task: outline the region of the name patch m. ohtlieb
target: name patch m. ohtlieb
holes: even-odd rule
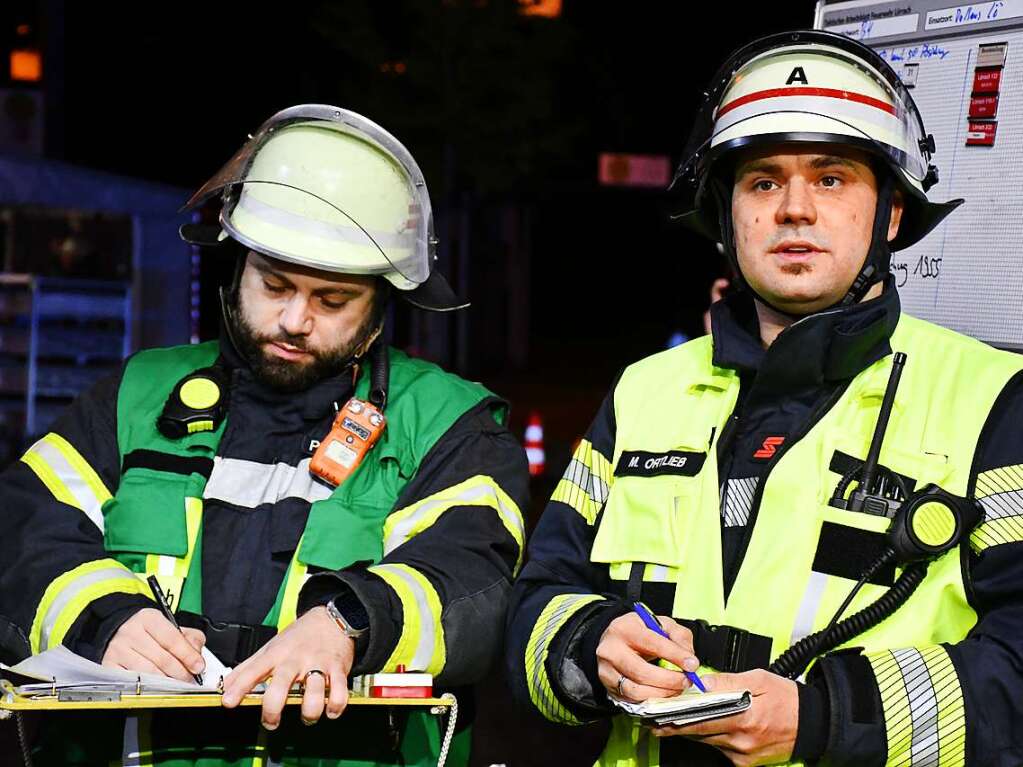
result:
[[[651,452],[643,451],[625,451],[621,455],[614,472],[615,476],[632,476],[647,477],[664,475],[695,476],[701,469],[706,458],[706,453],[683,451]]]

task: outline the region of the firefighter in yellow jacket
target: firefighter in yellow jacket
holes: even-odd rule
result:
[[[908,91],[885,61],[860,43],[819,31],[770,36],[736,52],[714,80],[676,181],[693,193],[690,222],[724,245],[744,289],[713,306],[711,335],[643,360],[624,369],[559,483],[530,545],[530,557],[513,593],[507,661],[516,691],[549,719],[567,724],[613,718],[600,765],[800,764],[858,765],[1016,765],[1023,762],[1018,689],[1023,685],[1023,390],[1023,359],[903,314],[889,271],[891,252],[921,241],[957,204],[929,202],[926,192],[938,179],[930,158],[935,149]],[[616,709],[613,698],[636,701],[679,693],[691,684],[680,671],[649,662],[659,658],[700,674],[710,691],[750,690],[753,704],[742,713],[686,726],[648,726]],[[669,638],[654,634],[633,611],[641,601],[657,614]]]

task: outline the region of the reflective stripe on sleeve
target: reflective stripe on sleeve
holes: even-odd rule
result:
[[[1014,465],[993,469],[977,475],[975,495],[984,512],[984,518],[971,534],[970,543],[974,551],[978,553],[989,547],[1009,543],[1023,542],[1023,465]]]
[[[563,476],[552,495],[552,500],[564,503],[576,510],[590,525],[594,524],[596,518],[608,498],[613,478],[611,463],[587,440],[583,439],[575,451],[572,459]]]
[[[946,650],[939,645],[926,647],[887,650],[866,654],[878,682],[885,717],[887,744],[887,767],[959,767],[965,764],[965,707],[959,679]]]
[[[404,665],[407,671],[423,671],[436,675],[443,670],[446,660],[445,640],[441,618],[442,612],[440,600],[434,588],[427,578],[417,570],[405,564],[382,564],[369,567],[368,570],[383,579],[396,593],[402,605],[403,611],[401,635],[394,650],[384,666],[384,672],[392,672],[400,665]]]
[[[516,572],[521,561],[524,543],[524,521],[520,510],[517,505],[501,488],[493,478],[483,475],[477,475],[461,483],[444,489],[390,514],[384,524],[384,555],[388,554],[407,541],[430,527],[449,509],[462,506],[484,506],[494,509],[502,523],[517,543],[518,549]]]
[[[90,603],[104,596],[115,593],[142,594],[152,598],[149,588],[127,568],[113,559],[103,559],[85,563],[57,577],[47,588],[38,606],[30,634],[30,642],[33,655],[42,652],[61,643],[74,622]]]
[[[530,699],[543,716],[555,722],[570,724],[580,724],[579,720],[562,705],[553,692],[546,668],[549,647],[558,630],[580,609],[588,604],[603,599],[598,595],[565,594],[554,597],[541,612],[528,640],[524,659],[526,678]]]
[[[84,512],[102,532],[104,528],[102,505],[111,498],[111,494],[95,471],[74,447],[60,435],[51,432],[32,445],[20,459],[28,465],[58,501],[75,507]]]

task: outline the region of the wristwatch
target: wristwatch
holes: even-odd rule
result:
[[[348,594],[343,594],[327,602],[325,606],[329,615],[345,635],[354,640],[365,634],[370,629],[368,613],[356,597]]]

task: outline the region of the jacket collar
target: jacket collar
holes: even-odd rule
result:
[[[756,374],[757,388],[767,393],[782,394],[821,386],[825,384],[847,382],[878,360],[891,353],[890,340],[900,317],[900,302],[890,276],[880,297],[851,306],[833,309],[806,316],[782,331],[767,350],[762,346],[753,298],[748,292],[739,292],[711,306],[713,349],[713,364],[718,367],[733,369],[741,374]]]

